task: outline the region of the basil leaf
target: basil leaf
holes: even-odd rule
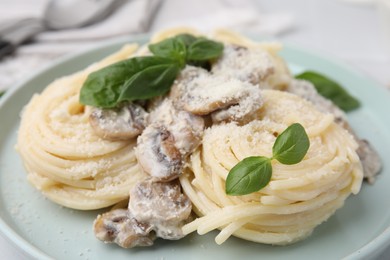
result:
[[[310,143],[309,139],[303,126],[299,122],[291,125],[284,131],[278,136],[273,146],[273,158],[284,164],[290,165],[299,163],[304,157],[309,149]]]
[[[190,34],[180,34],[174,37],[180,40],[185,44],[186,48],[187,48],[194,42],[198,39],[198,38]]]
[[[187,56],[186,58],[187,60],[186,62],[187,64],[192,66],[199,67],[203,68],[209,71],[211,70],[211,64],[209,60],[189,60]],[[179,38],[185,43],[187,50],[191,44],[195,42],[198,38],[192,35],[188,34],[182,34],[175,36]]]
[[[188,47],[187,60],[192,61],[200,61],[214,59],[220,56],[221,56],[224,47],[222,43],[217,42],[203,38],[199,38]]]
[[[179,62],[183,68],[185,65],[187,48],[185,42],[188,39],[179,37],[173,37],[154,44],[150,44],[148,47],[149,49],[154,55],[162,57],[169,58],[173,59]]]
[[[150,99],[150,98],[162,95],[168,92],[177,76],[180,71],[180,67],[176,64],[162,64],[149,67],[132,76],[125,84],[122,91],[118,101],[128,101]]]
[[[234,166],[230,171],[227,177],[225,184],[225,190],[228,195],[244,195],[252,193],[257,191],[266,186],[270,181],[272,173],[271,159],[269,158],[258,156],[248,157],[244,159]]]
[[[118,99],[127,83],[132,76],[152,66],[164,64],[175,64],[171,59],[151,56],[146,56],[144,57],[137,57],[115,63],[109,66],[103,68],[90,74],[84,83],[80,91],[80,103],[87,105],[106,108],[115,107],[118,103]]]
[[[4,95],[5,93],[5,91],[1,91],[0,93],[0,97]]]
[[[269,158],[260,156],[247,157],[234,166],[230,171],[225,182],[225,190],[228,195],[243,195],[258,191],[264,187],[270,182],[272,174],[272,166],[271,161],[275,159],[284,164],[290,165],[300,162],[306,154],[310,145],[309,139],[302,125],[297,123],[290,126],[277,137],[273,146],[273,157]]]
[[[147,99],[167,93],[182,68],[187,64],[208,68],[210,64],[209,59],[218,57],[222,53],[223,45],[219,43],[187,34],[181,34],[154,44],[149,45],[149,49],[156,56],[137,57],[116,63],[90,74],[81,89],[79,103],[96,107],[110,108],[118,106],[120,102],[141,99]],[[189,49],[192,51],[193,61],[187,57]],[[209,48],[204,50],[201,48]]]
[[[343,110],[347,112],[355,109],[359,107],[361,103],[357,99],[352,96],[339,84],[333,80],[327,77],[316,72],[311,71],[307,71],[295,76],[297,79],[301,79],[306,80],[310,82],[314,85],[318,92],[320,94],[326,98],[329,99],[336,105]]]

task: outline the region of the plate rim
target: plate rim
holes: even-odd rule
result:
[[[9,88],[0,99],[0,111],[11,97],[13,97],[15,93],[22,89],[31,81],[35,78],[41,76],[54,67],[71,61],[89,53],[98,51],[116,45],[124,44],[127,42],[140,42],[150,40],[151,34],[137,34],[129,36],[120,37],[100,43],[93,47],[65,55],[51,62]],[[39,259],[54,259],[46,253],[23,238],[0,217],[0,232],[2,236],[23,254]],[[343,258],[344,259],[363,259],[370,257],[377,256],[390,246],[390,224],[384,230],[373,239],[359,249]],[[284,41],[277,41],[282,43],[283,49],[281,50],[296,52],[302,55],[310,56],[323,61],[333,66],[339,67],[357,76],[359,70],[335,57],[331,55],[320,54],[313,50],[304,48]],[[387,89],[375,79],[364,73],[360,73],[359,77],[372,82],[375,88],[380,89],[379,91],[387,92]],[[258,40],[260,37],[251,36],[252,39]],[[390,97],[390,90],[387,95]]]

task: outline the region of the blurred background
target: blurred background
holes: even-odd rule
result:
[[[78,52],[106,42],[136,34],[149,33],[173,26],[191,26],[207,32],[215,28],[225,27],[244,33],[272,39],[291,44],[346,63],[359,72],[372,78],[385,87],[390,88],[390,0],[223,0],[194,0],[188,1],[170,0],[0,0],[0,79],[0,93],[16,85],[37,71],[65,55]],[[24,257],[0,236],[0,259],[18,259]],[[379,258],[390,259],[390,248]]]
[[[0,35],[3,42],[12,42],[16,45],[22,42],[24,36],[31,36],[10,55],[0,59],[0,91],[4,91],[42,67],[66,54],[77,52],[116,38],[136,34],[152,32],[171,26],[189,25],[205,31],[220,27],[225,27],[253,35],[265,37],[296,45],[341,60],[384,85],[390,86],[390,0],[272,0],[216,0],[212,1],[202,0],[184,1],[174,0],[35,0],[0,0]],[[10,51],[3,47],[2,52]],[[40,32],[33,36],[34,32]]]

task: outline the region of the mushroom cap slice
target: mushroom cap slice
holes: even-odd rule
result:
[[[184,110],[196,115],[207,115],[214,111],[228,106],[237,103],[237,99],[236,94],[241,83],[239,80],[230,80],[226,77],[220,77],[212,75],[203,69],[190,66],[187,66],[180,74],[174,85],[171,87],[170,97],[173,101],[175,106],[180,110]]]
[[[226,75],[214,75],[206,72],[202,69],[194,69],[193,67],[187,66],[172,88],[170,95],[176,107],[196,115],[206,115],[215,113],[212,117],[214,122],[240,120],[256,111],[262,106],[261,89],[249,82],[241,81]]]
[[[138,162],[144,171],[150,175],[154,180],[163,181],[169,181],[178,177],[181,173],[183,169],[183,159],[180,152],[175,145],[175,140],[170,131],[168,131],[166,127],[159,124],[153,124],[148,126],[137,140],[136,157],[137,155]]]
[[[169,181],[175,179],[182,173],[184,165],[184,161],[189,154],[200,144],[205,124],[203,118],[184,111],[177,110],[170,99],[167,99],[162,102],[151,112],[149,117],[151,124],[147,126],[137,140],[136,156],[139,164],[145,172],[149,174],[155,181]]]
[[[165,126],[171,133],[174,137],[175,141],[175,145],[179,150],[183,157],[187,156],[190,153],[200,144],[204,129],[205,125],[204,119],[200,116],[195,115],[186,111],[176,109],[171,99],[166,99],[157,107],[151,112],[149,118],[151,122],[156,122],[160,124]]]
[[[93,108],[90,117],[90,124],[94,130],[97,135],[104,139],[111,140],[127,140],[135,137],[142,133],[146,123],[147,117],[147,113],[140,105],[133,103],[128,103],[119,108],[107,109],[97,108]]]
[[[150,225],[148,224],[138,222],[135,218],[130,215],[128,209],[116,209],[98,216],[94,222],[93,228],[95,235],[98,239],[102,241],[111,243],[115,243],[122,247],[126,248],[130,248],[138,246],[152,246],[155,236],[150,233],[152,229]]]
[[[239,97],[238,102],[234,104],[223,109],[220,109],[212,113],[211,114],[212,122],[216,123],[224,121],[226,122],[231,121],[244,121],[248,116],[253,115],[257,111],[263,106],[263,99],[261,94],[261,90],[259,87],[251,85],[246,85],[239,93]]]
[[[364,178],[371,184],[375,182],[375,178],[382,168],[382,163],[378,153],[377,152],[367,140],[362,139],[358,139],[359,148],[357,149],[357,153],[362,163],[363,168]]]
[[[181,227],[190,216],[192,208],[192,204],[188,197],[181,192],[181,188],[178,181],[173,181],[168,183],[156,182],[149,180],[140,182],[131,190],[130,195],[129,210],[136,219],[141,222],[149,223],[152,227],[158,237],[174,240],[182,238],[184,236],[182,232]]]

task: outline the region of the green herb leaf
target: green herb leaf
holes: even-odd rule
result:
[[[187,49],[193,42],[195,42],[198,38],[193,35],[189,34],[180,34],[174,37],[178,39],[179,40],[181,40],[185,45]]]
[[[230,171],[227,177],[225,184],[225,190],[228,195],[243,195],[258,191],[264,187],[270,182],[272,171],[271,159],[265,157],[258,156],[254,157],[248,157],[244,159],[234,166]]]
[[[284,164],[289,165],[299,163],[304,157],[309,149],[310,143],[309,139],[304,128],[301,124],[297,123],[291,125],[284,131],[278,136],[273,146],[273,158]]]
[[[81,89],[80,94],[80,103],[92,106],[106,108],[112,108],[118,106],[120,102],[152,98],[167,93],[182,68],[187,64],[207,68],[209,65],[209,60],[218,57],[222,52],[224,46],[220,43],[186,34],[181,34],[154,44],[149,45],[149,49],[155,56],[136,57],[116,63],[90,74]],[[193,60],[188,57],[190,50]]]
[[[132,76],[124,85],[123,89],[119,98],[118,101],[124,101],[143,100],[162,95],[168,92],[177,76],[180,71],[180,67],[176,64],[163,64],[149,67]]]
[[[221,56],[224,47],[222,43],[217,42],[203,38],[199,38],[188,47],[187,56],[187,60],[192,61],[202,61],[207,60],[214,59],[220,56]]]
[[[197,66],[207,66],[207,62],[211,59],[217,58],[222,54],[223,48],[223,44],[204,38],[198,38],[194,36],[187,34],[181,34],[176,36],[162,41],[154,44],[149,45],[149,49],[154,55],[164,57],[169,57],[179,61],[183,67],[185,63]]]
[[[0,97],[4,95],[5,91],[1,91],[0,93]]]
[[[306,80],[310,82],[314,85],[318,92],[320,94],[326,98],[329,99],[336,105],[340,108],[345,111],[350,111],[355,109],[359,107],[360,103],[357,99],[352,96],[339,84],[333,80],[327,77],[316,72],[311,71],[307,71],[295,76],[297,79],[301,79]]]
[[[188,40],[181,37],[173,37],[154,44],[150,44],[148,47],[151,52],[155,55],[161,57],[163,57],[173,59],[179,62],[183,68],[185,66],[187,49],[185,41]]]
[[[143,71],[148,68],[159,65],[169,65],[176,64],[173,60],[166,58],[150,56],[144,57],[137,57],[115,63],[90,74],[82,87],[80,93],[80,103],[97,107],[109,108],[117,106],[119,102],[119,98],[123,92],[129,87],[129,82],[134,75]],[[160,75],[152,75],[148,71],[148,75],[155,84],[156,78],[161,79]],[[128,93],[125,97],[130,98]],[[144,91],[149,91],[146,87]]]
[[[256,156],[248,157],[239,162],[230,170],[225,183],[225,190],[227,195],[243,195],[258,191],[264,187],[270,182],[272,174],[272,166],[271,161],[275,159],[284,164],[289,165],[299,163],[306,154],[310,146],[310,142],[303,126],[297,123],[291,125],[277,137],[273,146],[273,157],[269,158],[261,156]]]

